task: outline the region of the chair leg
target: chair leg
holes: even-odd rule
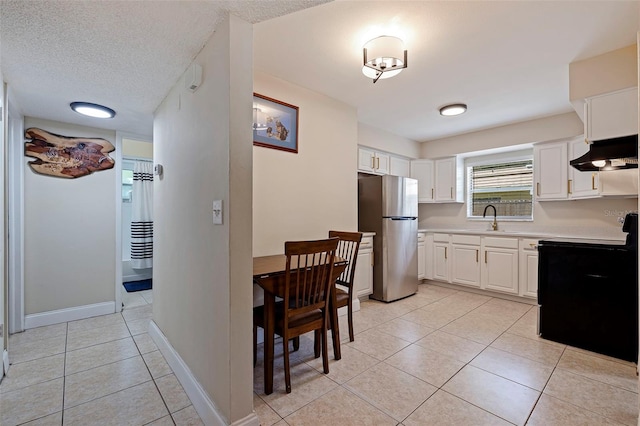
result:
[[[288,337],[283,336],[283,351],[284,361],[285,379],[286,393],[291,393],[290,365],[289,360],[289,341]]]
[[[348,303],[348,319],[349,337],[351,342],[355,341],[354,340],[353,321],[353,308],[352,303]]]
[[[300,338],[301,337],[297,336],[292,339],[293,343],[293,349],[294,351],[298,351],[300,346]]]
[[[321,340],[321,335],[320,330],[314,330],[314,357],[316,358],[320,357],[320,347],[321,343],[320,338]]]
[[[328,352],[328,348],[327,333],[328,335],[327,327],[325,327],[321,330],[322,342],[322,346],[323,366],[323,370],[325,374],[329,374]]]

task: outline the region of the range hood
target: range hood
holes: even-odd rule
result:
[[[590,146],[589,152],[577,158],[570,161],[570,165],[580,171],[618,170],[623,169],[638,168],[638,135],[632,135],[623,137],[594,141]]]

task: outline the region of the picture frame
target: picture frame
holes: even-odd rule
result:
[[[253,145],[294,153],[298,153],[298,107],[254,92],[253,97]]]

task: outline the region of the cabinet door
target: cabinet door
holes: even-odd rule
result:
[[[434,162],[431,160],[417,160],[411,162],[411,177],[418,180],[418,203],[434,202]]]
[[[427,234],[425,238],[425,251],[424,256],[425,274],[424,279],[434,279],[434,234]]]
[[[390,156],[387,154],[376,152],[375,155],[375,172],[379,174],[390,174]]]
[[[480,288],[480,268],[479,257],[480,247],[478,246],[462,245],[452,244],[451,248],[452,254],[451,258],[452,262],[451,273],[451,282]]]
[[[587,123],[587,139],[591,141],[638,134],[638,93],[637,88],[631,88],[597,96],[587,99],[587,113],[586,117]]]
[[[365,297],[373,293],[373,267],[372,258],[373,254],[370,248],[365,250],[360,250],[357,257],[356,269],[354,277],[354,289],[355,297]]]
[[[418,277],[420,280],[425,278],[425,244],[423,241],[422,243],[418,243]]]
[[[438,280],[445,281],[449,282],[449,259],[448,261],[449,253],[449,243],[434,243],[434,262],[433,279]]]
[[[567,190],[568,184],[568,162],[567,143],[561,142],[562,143],[543,144],[534,146],[534,167],[535,195],[537,200],[553,200],[566,199],[568,194]]]
[[[390,156],[390,170],[389,174],[397,176],[406,177],[410,177],[410,161],[407,159],[398,157]]]
[[[453,158],[448,158],[435,160],[435,200],[439,202],[448,201],[455,201],[456,197],[455,190],[456,192],[456,159],[452,157]]]
[[[538,253],[534,250],[523,250],[520,254],[521,261],[520,264],[520,296],[533,298],[537,298],[538,282]]]
[[[488,247],[484,249],[484,261],[482,265],[482,278],[481,276],[482,288],[484,289],[514,294],[518,294],[518,250]]]
[[[373,173],[376,165],[375,156],[375,152],[371,150],[364,148],[358,147],[358,170],[365,172]]]
[[[570,198],[590,198],[599,197],[598,184],[598,172],[583,172],[579,171],[573,167],[568,166],[570,182],[568,188]],[[580,137],[572,140],[569,142],[568,149],[569,154],[568,157],[571,160],[579,157],[589,151],[589,144],[585,143],[584,139]]]

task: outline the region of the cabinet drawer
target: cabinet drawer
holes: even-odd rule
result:
[[[485,247],[509,248],[514,249],[518,249],[518,239],[514,238],[487,237],[483,237],[483,243]]]
[[[373,237],[363,237],[361,241],[360,248],[360,250],[367,249],[372,249],[373,245]]]
[[[451,242],[455,244],[477,245],[478,246],[480,245],[481,237],[476,235],[467,235],[453,234],[451,238]]]
[[[434,236],[434,242],[447,242],[447,244],[450,240],[450,238],[449,234],[435,233]]]
[[[520,248],[523,250],[532,251],[536,251],[537,249],[538,241],[540,240],[536,239],[532,239],[526,238],[521,240],[520,241]]]
[[[426,234],[424,233],[418,233],[418,243],[424,243],[426,236]]]

